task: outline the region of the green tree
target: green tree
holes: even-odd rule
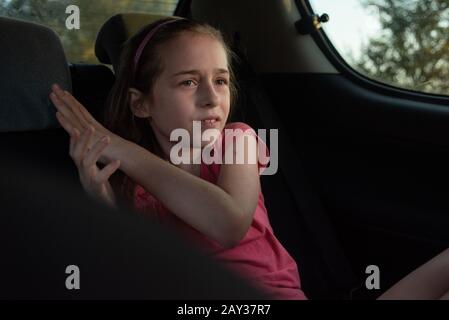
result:
[[[361,0],[361,4],[373,14],[377,15],[382,28],[381,32],[376,36],[370,39],[362,48],[362,53],[355,66],[360,72],[380,81],[414,90],[449,95],[449,0]]]

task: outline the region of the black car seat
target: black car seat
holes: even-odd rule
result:
[[[48,97],[53,83],[59,83],[65,90],[72,91],[72,86],[69,70],[61,43],[55,32],[48,28],[37,24],[8,18],[0,17],[0,41],[2,50],[0,50],[0,99],[0,151],[5,154],[16,154],[18,160],[28,161],[32,160],[36,165],[40,166],[42,171],[49,170],[56,172],[72,180],[77,179],[77,173],[68,153],[69,137],[59,125],[55,117],[55,109]],[[22,180],[27,177],[17,177]]]
[[[98,120],[101,122],[103,120],[105,105],[110,91],[115,81],[115,77],[111,69],[102,64],[73,63],[69,63],[73,92],[74,97]]]
[[[142,27],[167,16],[149,14],[139,13],[125,13],[121,14],[116,14],[108,19],[99,30],[95,44],[95,53],[99,61],[105,64],[112,65],[114,70],[118,70],[118,66],[120,61],[120,56],[122,49],[124,43]]]
[[[0,17],[0,41],[2,48],[0,55],[1,72],[0,77],[0,117],[1,147],[4,152],[14,152],[20,154],[23,159],[31,158],[44,169],[45,168],[56,171],[70,179],[77,179],[76,169],[68,154],[69,137],[59,125],[55,117],[55,109],[48,97],[53,83],[57,83],[74,95],[97,119],[101,119],[105,101],[114,82],[114,76],[110,68],[103,65],[75,64],[68,64],[59,38],[55,32],[45,26],[25,21],[10,18]]]

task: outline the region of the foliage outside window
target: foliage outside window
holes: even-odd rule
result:
[[[315,12],[320,13],[329,13],[330,21],[324,25],[324,30],[336,48],[349,65],[359,72],[373,79],[392,85],[412,90],[438,94],[449,95],[449,1],[443,0],[309,0]]]

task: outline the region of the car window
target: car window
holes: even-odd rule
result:
[[[110,17],[117,13],[126,12],[142,12],[154,14],[168,15],[172,15],[179,0],[63,0],[0,0],[0,16],[11,17],[43,24],[53,29],[60,37],[64,47],[68,61],[73,62],[99,63],[94,54],[94,44],[97,33],[104,22]],[[79,8],[79,21],[75,20]],[[76,22],[79,22],[77,29]]]
[[[330,18],[329,22],[323,25],[323,30],[339,54],[352,68],[366,76],[381,82],[407,89],[429,93],[449,95],[449,40],[449,2],[445,0],[344,0],[340,1],[330,0],[310,0],[309,3],[317,14],[327,13]]]

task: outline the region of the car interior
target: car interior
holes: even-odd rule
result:
[[[222,30],[237,57],[233,62],[236,73],[239,94],[232,120],[245,122],[255,129],[279,129],[279,169],[276,174],[261,176],[262,188],[270,220],[276,235],[298,264],[302,288],[309,299],[374,299],[408,273],[447,247],[449,243],[449,121],[448,96],[424,94],[387,85],[363,77],[342,61],[323,33],[313,24],[315,13],[307,0],[223,1],[197,0],[180,0],[172,15],[206,22]],[[68,154],[69,137],[56,121],[54,108],[48,98],[51,84],[56,82],[69,91],[98,119],[102,119],[106,99],[113,85],[123,43],[143,26],[164,16],[153,13],[118,12],[106,20],[98,32],[94,47],[98,63],[67,62],[59,36],[49,27],[9,17],[0,17],[0,65],[0,148],[5,155],[15,155],[18,164],[24,159],[31,159],[36,169],[79,186],[76,168]],[[368,265],[377,265],[381,272],[381,287],[377,291],[365,288]],[[17,179],[27,179],[22,173]]]

